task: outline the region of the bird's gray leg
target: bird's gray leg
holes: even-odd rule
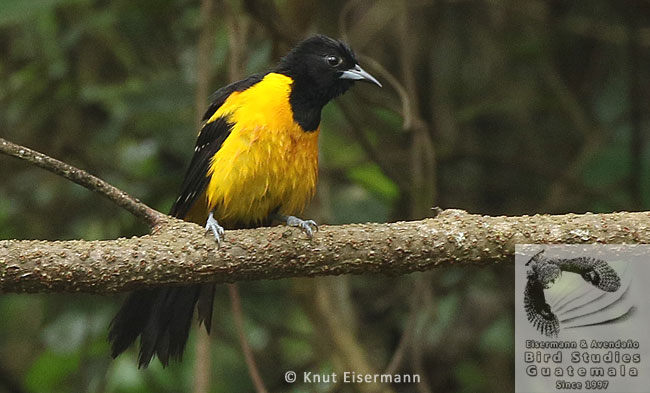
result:
[[[225,231],[223,227],[219,225],[217,221],[214,217],[213,212],[211,211],[207,220],[205,228],[207,232],[211,231],[214,236],[217,243],[219,247],[220,247],[225,236]]]
[[[289,216],[274,214],[271,217],[274,219],[282,222],[289,226],[299,228],[311,239],[314,233],[318,231],[318,225],[315,221],[311,220],[303,220],[294,216]]]

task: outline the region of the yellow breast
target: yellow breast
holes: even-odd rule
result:
[[[233,93],[215,113],[209,121],[225,116],[233,126],[231,133],[213,158],[208,173],[210,180],[206,190],[207,208],[213,211],[218,221],[224,225],[231,223],[254,224],[264,219],[276,208],[280,214],[290,215],[299,214],[315,192],[318,170],[318,131],[306,132],[294,122],[289,97],[292,79],[280,74],[270,73],[261,81],[247,90]]]

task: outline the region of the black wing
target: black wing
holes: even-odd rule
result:
[[[170,211],[170,215],[180,218],[184,218],[196,200],[197,197],[202,194],[209,181],[207,175],[211,159],[221,147],[223,143],[230,133],[233,124],[228,123],[225,118],[220,118],[204,125],[199,135],[190,165],[185,175],[179,196],[176,200]]]
[[[231,132],[232,126],[226,119],[221,117],[204,124],[197,139],[192,160],[184,178],[180,193],[170,211],[170,215],[180,218],[185,217],[198,197],[202,194],[209,181],[207,175],[211,159],[217,152]],[[265,74],[257,74],[219,89],[212,96],[212,102],[203,117],[203,121],[209,120],[212,116],[233,92],[245,90],[262,80]]]
[[[550,337],[556,337],[559,332],[559,322],[557,316],[552,312],[551,308],[545,301],[544,289],[543,285],[536,274],[529,274],[524,293],[524,306],[527,316],[528,321],[541,333]]]
[[[604,260],[588,257],[579,257],[581,258],[563,259],[553,261],[561,270],[579,274],[588,282],[600,289],[607,292],[615,292],[620,288],[621,284],[620,278],[614,269]]]

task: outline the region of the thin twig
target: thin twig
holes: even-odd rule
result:
[[[568,165],[565,165],[564,173],[556,179],[550,187],[546,198],[540,208],[544,211],[554,211],[560,207],[558,201],[563,200],[562,196],[569,192],[569,188],[567,184],[567,179],[580,177],[580,173],[593,157],[601,148],[607,136],[607,131],[599,126],[588,114],[584,106],[567,85],[559,74],[556,68],[550,61],[546,61],[542,68],[545,83],[557,99],[562,105],[560,106],[573,124],[575,129],[582,134],[584,141],[579,151]]]
[[[424,366],[424,346],[417,342],[417,340],[412,340],[411,345],[410,358],[414,372],[420,376],[421,380],[416,386],[416,390],[420,393],[433,393],[433,389],[431,388],[429,378]],[[421,282],[422,291],[420,300],[422,304],[421,310],[431,310],[433,309],[432,305],[431,292],[426,290],[431,284],[431,280]],[[420,329],[416,325],[415,329],[420,331],[415,333],[417,337],[422,334]]]
[[[401,103],[402,108],[403,126],[403,130],[408,130],[412,127],[413,121],[412,107],[410,99],[405,87],[395,76],[372,57],[362,54],[357,54],[359,60],[381,78],[394,88],[397,93]],[[348,15],[359,2],[358,0],[354,0],[345,4],[339,15],[339,28],[342,39],[346,41],[350,40],[348,32],[348,28],[346,20]]]
[[[533,176],[552,182],[562,177],[567,187],[572,190],[576,194],[594,200],[599,200],[622,211],[625,206],[619,206],[621,201],[617,201],[611,188],[617,188],[621,186],[620,184],[615,184],[608,187],[595,187],[585,183],[583,179],[578,176],[565,174],[564,168],[560,169],[550,168],[535,160],[529,160],[522,156],[508,157],[504,156],[502,152],[471,147],[464,146],[438,158],[438,162],[442,165],[454,165],[461,162],[470,161],[470,162],[477,161],[481,166],[486,167],[489,165],[502,167],[511,172],[511,176],[518,174],[524,176]]]
[[[216,15],[217,5],[215,0],[201,0],[200,13],[200,19],[201,23],[197,46],[197,63],[196,67],[197,81],[195,96],[195,106],[196,110],[195,125],[200,128],[203,111],[206,106],[207,98],[209,94],[210,84],[212,77],[212,61],[214,50],[214,45],[216,30],[216,25],[215,21]],[[212,373],[211,340],[207,332],[202,329],[198,329],[197,335],[194,370],[193,393],[206,393],[210,391]]]
[[[371,360],[368,354],[347,320],[342,316],[340,311],[335,307],[331,289],[326,280],[320,279],[315,281],[315,288],[312,301],[318,320],[322,322],[320,333],[326,337],[332,347],[333,355],[342,360],[343,370],[356,372],[358,374],[375,374],[378,372],[371,364]],[[370,383],[366,384],[359,384],[358,391],[362,393],[390,393],[394,392],[392,386],[388,385],[380,385],[376,383]]]
[[[223,13],[226,17],[225,20],[228,27],[228,40],[229,44],[228,61],[228,68],[229,82],[234,82],[244,77],[244,71],[246,67],[247,60],[246,53],[249,24],[249,20],[245,18],[238,16],[232,6],[225,1]]]
[[[249,372],[257,393],[268,393],[255,362],[252,350],[249,345],[245,333],[243,315],[239,293],[236,284],[228,284],[228,288],[230,296],[234,320],[241,346]]]
[[[637,7],[631,4],[632,7],[624,5],[621,8],[624,14],[626,21],[629,39],[628,44],[628,72],[627,79],[628,91],[629,121],[631,126],[630,151],[630,165],[631,171],[629,181],[629,190],[633,209],[642,209],[643,205],[643,164],[645,140],[643,132],[643,122],[641,105],[643,97],[641,88],[643,80],[639,77],[641,68],[640,60],[642,52],[638,35],[634,33],[639,29],[639,15]]]
[[[347,18],[350,13],[357,5],[361,1],[357,0],[353,0],[346,2],[339,14],[339,27],[341,38],[345,41],[349,41],[347,23]]]
[[[404,329],[404,331],[396,349],[383,374],[395,374],[399,369],[409,348],[413,338],[417,324],[417,318],[421,311],[420,302],[424,287],[424,281],[430,279],[430,276],[426,274],[419,276],[415,284],[415,289],[411,295],[411,301],[409,314]]]
[[[368,156],[370,160],[377,164],[383,173],[388,177],[404,192],[408,192],[410,185],[403,175],[398,171],[385,159],[385,155],[379,152],[365,134],[363,129],[363,125],[352,112],[351,108],[343,102],[338,102],[338,105],[342,113],[350,125],[350,128],[357,141]]]
[[[215,20],[217,7],[214,0],[202,0],[200,11],[201,29],[199,35],[197,46],[197,61],[196,70],[197,80],[195,96],[196,120],[197,129],[201,124],[201,120],[206,104],[207,99],[210,93],[210,82],[212,78],[212,63],[216,30],[216,25]]]
[[[243,7],[248,14],[266,28],[268,32],[272,37],[274,42],[280,42],[289,45],[293,45],[297,40],[297,32],[293,29],[291,24],[284,21],[277,9],[275,2],[254,0],[243,0]]]
[[[399,59],[405,91],[408,98],[410,112],[405,116],[409,117],[409,128],[404,129],[410,133],[411,148],[409,153],[411,178],[410,203],[410,218],[419,218],[427,215],[437,199],[437,168],[436,153],[433,141],[433,135],[428,124],[423,119],[421,115],[418,94],[418,84],[416,80],[417,65],[416,60],[418,43],[414,38],[413,29],[411,25],[411,10],[406,2],[400,6],[398,34],[400,44]]]
[[[358,55],[360,61],[380,77],[380,79],[387,81],[396,91],[400,100],[402,108],[403,123],[402,128],[405,130],[410,130],[415,122],[413,110],[413,105],[404,85],[389,71],[378,62],[371,57],[363,54]]]
[[[23,146],[8,141],[0,137],[0,153],[8,155],[25,161],[61,176],[105,197],[147,223],[154,230],[167,219],[165,215],[153,209],[119,189],[113,186],[101,179],[73,166]]]
[[[351,128],[357,140],[371,160],[377,164],[385,175],[389,177],[400,189],[403,192],[408,192],[410,188],[409,182],[400,174],[396,171],[390,163],[385,160],[365,135],[362,126],[352,114],[350,108],[343,103],[338,104],[347,120],[352,126]],[[401,114],[403,118],[403,129],[406,130],[410,129],[413,123],[412,109],[409,97],[405,88],[398,79],[378,62],[371,57],[363,54],[358,54],[357,56],[361,62],[370,69],[382,79],[388,82],[395,90],[401,103]],[[345,41],[349,41],[347,21],[347,17],[354,7],[358,5],[359,1],[349,1],[343,8],[339,14],[339,27],[341,36]]]

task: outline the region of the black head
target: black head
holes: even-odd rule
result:
[[[294,47],[281,61],[276,71],[291,76],[295,80],[311,84],[313,88],[319,89],[321,93],[330,92],[328,99],[331,99],[343,93],[352,86],[355,81],[367,81],[382,86],[377,80],[360,67],[353,51],[347,44],[323,35],[317,35],[306,39]]]
[[[315,127],[313,119],[309,124],[302,126],[307,130],[316,128],[320,119],[320,111],[327,102],[348,90],[357,81],[366,81],[382,86],[377,80],[360,67],[354,53],[350,47],[342,42],[323,35],[317,35],[306,39],[294,47],[280,62],[274,71],[291,77],[294,81],[291,100],[295,115],[297,110],[311,112],[310,117],[314,118],[314,112],[318,112]]]

